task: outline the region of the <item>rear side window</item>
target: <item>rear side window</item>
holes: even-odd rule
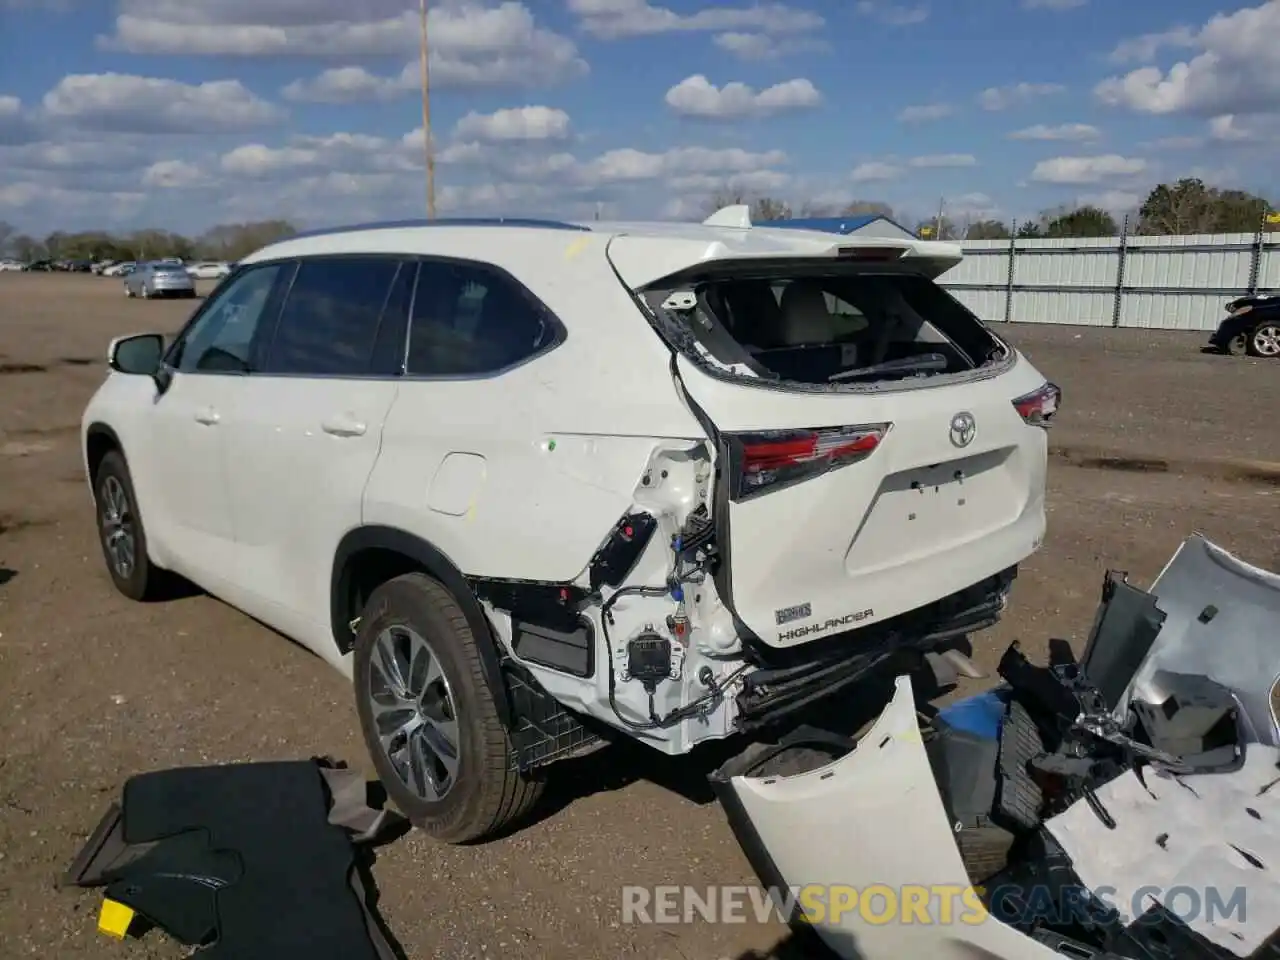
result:
[[[410,325],[406,373],[419,376],[471,376],[497,373],[549,348],[559,340],[561,329],[549,312],[511,277],[484,264],[434,261],[424,261],[420,266]]]
[[[355,257],[302,260],[286,299],[263,367],[262,373],[321,376],[366,375],[374,372],[373,363],[383,311],[402,263],[393,257]]]

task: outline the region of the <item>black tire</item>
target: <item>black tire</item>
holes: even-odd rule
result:
[[[489,838],[525,816],[541,796],[545,781],[525,777],[513,768],[514,750],[483,674],[477,641],[457,601],[440,583],[421,573],[410,573],[390,580],[373,591],[363,613],[354,650],[354,690],[363,737],[380,779],[392,800],[413,824],[435,838],[451,844],[471,843]],[[370,699],[371,662],[376,640],[388,627],[406,626],[427,641],[448,683],[459,733],[458,770],[451,788],[437,801],[427,801],[404,784],[378,739]]]
[[[94,477],[95,510],[100,544],[108,573],[119,592],[136,601],[146,601],[159,598],[163,592],[165,581],[165,572],[152,564],[148,556],[145,528],[139,511],[130,473],[124,457],[118,450],[112,450],[104,456]],[[127,506],[127,525],[133,540],[133,563],[126,576],[118,567],[108,545],[108,525],[106,521],[107,492],[113,481],[122,490]]]

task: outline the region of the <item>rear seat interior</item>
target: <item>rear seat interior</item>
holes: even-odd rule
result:
[[[721,313],[733,318],[735,338],[750,350],[760,363],[783,378],[806,382],[825,381],[830,375],[864,362],[858,342],[831,343],[832,328],[831,315],[821,283],[796,281],[786,285],[781,297],[777,297],[770,283],[739,284],[725,294],[728,310]]]

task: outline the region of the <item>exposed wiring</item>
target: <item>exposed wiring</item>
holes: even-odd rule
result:
[[[611,607],[621,598],[628,595],[651,596],[665,596],[680,588],[681,581],[673,577],[672,583],[661,587],[651,586],[639,586],[623,587],[611,595],[601,607],[601,620],[608,661],[608,698],[611,709],[620,722],[634,730],[651,730],[669,727],[689,717],[698,715],[704,705],[722,696],[725,688],[749,667],[745,664],[731,673],[720,683],[711,682],[709,691],[688,703],[674,709],[664,717],[659,717],[656,712],[653,689],[648,690],[649,722],[631,720],[622,714],[616,700],[616,675],[609,625],[612,621]]]

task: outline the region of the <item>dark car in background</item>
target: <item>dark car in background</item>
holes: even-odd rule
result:
[[[1209,339],[1208,349],[1236,356],[1246,356],[1273,358],[1280,357],[1280,294],[1243,296],[1226,304],[1228,314]]]

